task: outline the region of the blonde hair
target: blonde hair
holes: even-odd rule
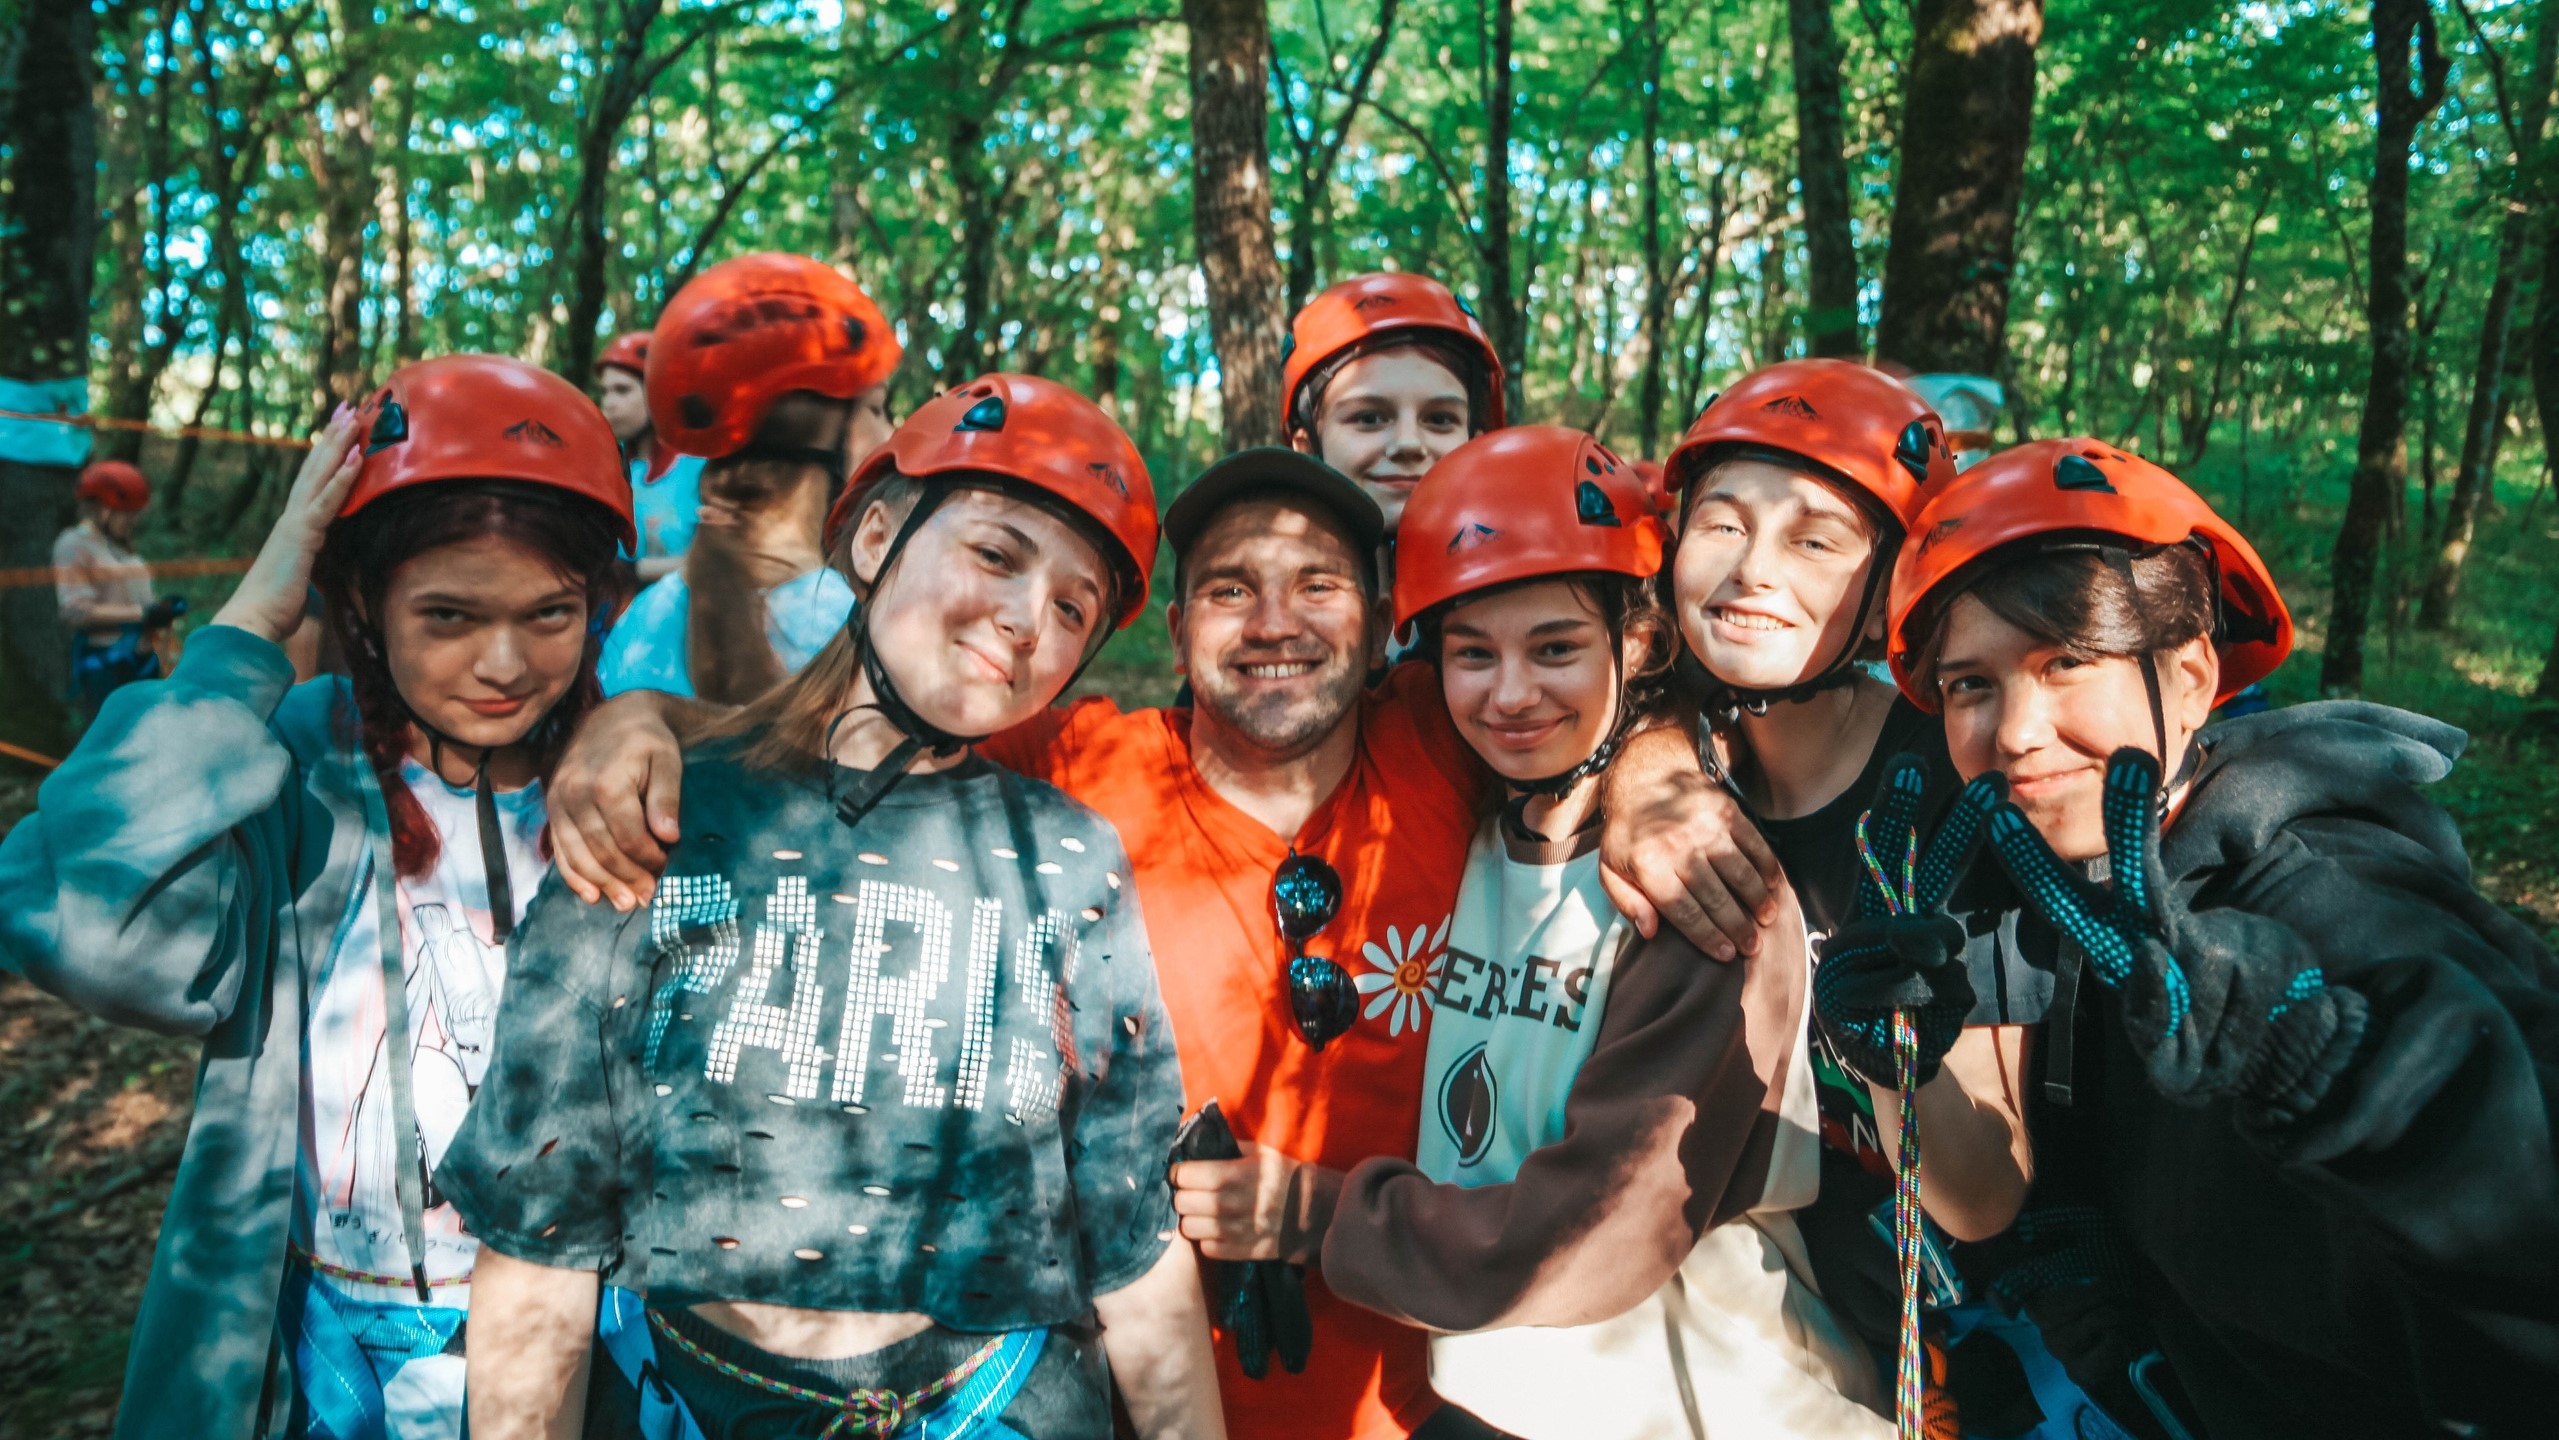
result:
[[[804,667],[738,710],[705,737],[753,736],[741,759],[751,767],[775,769],[801,767],[824,756],[826,729],[845,709],[862,669],[863,629],[849,616],[845,625]],[[850,557],[852,539],[871,510],[886,508],[891,526],[901,525],[923,493],[923,483],[893,470],[869,487],[830,560],[850,578],[861,605],[869,605],[876,594],[879,575],[867,582],[853,572]]]

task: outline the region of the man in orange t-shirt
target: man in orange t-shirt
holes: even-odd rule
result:
[[[1244,1161],[1181,1166],[1183,1228],[1212,1258],[1312,1260],[1341,1174],[1366,1157],[1413,1155],[1432,992],[1485,780],[1447,718],[1434,672],[1409,664],[1363,695],[1385,633],[1367,569],[1384,531],[1378,506],[1335,471],[1291,451],[1261,450],[1230,457],[1194,481],[1165,517],[1179,572],[1172,618],[1177,663],[1193,685],[1193,707],[1129,712],[1091,698],[984,743],[987,758],[1054,783],[1113,822],[1130,857],[1192,1109],[1215,1098],[1248,1153]],[[1304,1283],[1314,1342],[1302,1372],[1246,1377],[1224,1332],[1216,1349],[1230,1437],[1405,1437],[1434,1411],[1424,1334],[1335,1298],[1311,1270]],[[1316,1051],[1294,1026],[1283,981],[1290,953],[1277,928],[1272,881],[1293,849],[1332,864],[1344,891],[1335,916],[1306,948],[1338,961],[1360,991],[1359,1016],[1347,1033]]]

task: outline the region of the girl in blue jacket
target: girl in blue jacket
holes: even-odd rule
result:
[[[105,1019],[205,1039],[195,1110],[131,1347],[120,1436],[456,1437],[461,1431],[464,1323],[477,1248],[431,1175],[481,1082],[506,981],[508,937],[545,870],[540,783],[578,716],[600,698],[594,667],[618,549],[632,540],[630,499],[608,424],[572,385],[513,359],[465,354],[412,364],[320,433],[252,570],[169,678],[120,690],[0,848],[0,964]],[[316,585],[350,671],[297,686],[283,648]]]

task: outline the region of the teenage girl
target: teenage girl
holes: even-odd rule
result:
[[[619,547],[633,538],[629,495],[608,425],[574,385],[511,358],[455,356],[412,364],[321,432],[250,572],[168,679],[119,690],[0,849],[0,962],[106,1019],[205,1038],[193,1118],[131,1345],[120,1435],[458,1436],[462,1427],[462,1339],[478,1246],[430,1175],[484,1080],[517,918],[543,876],[541,782],[576,719],[599,699],[594,669]],[[314,583],[351,673],[296,686],[282,643],[299,627]]]
[[[1381,505],[1391,537],[1414,487],[1433,465],[1471,438],[1505,424],[1504,370],[1480,321],[1447,287],[1419,275],[1379,272],[1340,281],[1311,299],[1293,319],[1283,373],[1285,422],[1293,448],[1319,456],[1358,483]]]
[[[608,640],[603,675],[607,694],[645,688],[733,705],[751,700],[803,665],[842,629],[855,600],[845,578],[825,563],[821,527],[849,472],[887,437],[885,389],[903,354],[891,327],[867,295],[835,270],[807,257],[765,252],[729,260],[702,272],[670,300],[652,337],[646,391],[654,443],[708,459],[699,478],[702,518],[679,568],[642,591]]]
[[[1951,481],[1920,510],[1890,593],[1890,663],[1906,697],[1937,712],[1955,771],[2011,798],[1987,816],[1988,841],[2025,898],[2018,945],[2049,975],[2054,999],[2026,1068],[1999,1093],[1951,1061],[1918,1100],[1927,1206],[1976,1227],[1996,1221],[2032,1183],[2091,1196],[2132,1248],[2124,1275],[2211,1435],[2541,1434],[2559,1391],[2559,1186],[2549,1089],[2559,1051],[2559,966],[2527,928],[2476,892],[2454,824],[2416,788],[2446,775],[2465,737],[2430,719],[2355,701],[2298,705],[2202,729],[2214,704],[2269,673],[2290,650],[2292,624],[2269,573],[2242,537],[2166,470],[2100,442],[2078,439],[2017,446]],[[1941,949],[1947,921],[1923,907],[1833,936],[1822,1015],[1858,1072],[1883,1079],[1877,996],[1898,992],[1925,1037],[1968,998]]]
[[[1816,1180],[1805,948],[1777,945],[1744,966],[1712,963],[1674,931],[1643,941],[1609,904],[1599,882],[1600,777],[1676,646],[1670,619],[1651,593],[1664,542],[1639,476],[1588,434],[1554,427],[1511,427],[1463,446],[1431,472],[1407,508],[1394,611],[1398,627],[1417,626],[1460,735],[1503,781],[1509,801],[1477,835],[1436,976],[1417,1161],[1368,1160],[1346,1179],[1323,1246],[1324,1275],[1348,1299],[1444,1333],[1432,1343],[1433,1388],[1505,1431],[1531,1437],[1667,1435],[1880,1436],[1875,1376],[1863,1348],[1835,1323],[1810,1283],[1787,1211],[1812,1199]]]
[[[491,1091],[438,1176],[494,1252],[483,1280],[484,1343],[470,1352],[475,1436],[576,1434],[600,1271],[614,1276],[607,1311],[645,1341],[641,1391],[712,1439],[857,1430],[1069,1440],[1110,1435],[1113,1381],[1142,1436],[1223,1436],[1203,1303],[1190,1247],[1178,1244],[1163,1170],[1182,1110],[1181,1080],[1125,855],[1109,825],[1053,788],[983,762],[970,746],[1045,709],[1116,629],[1141,613],[1159,529],[1149,479],[1134,446],[1096,406],[1043,379],[991,374],[925,404],[857,473],[837,514],[866,600],[845,635],[686,759],[685,828],[651,908],[628,915],[550,888],[529,920]]]
[[[680,455],[656,441],[643,384],[652,337],[648,329],[618,332],[593,364],[597,403],[622,446],[633,494],[639,548],[634,558],[639,581],[651,583],[676,570],[690,546],[700,511],[701,456]]]

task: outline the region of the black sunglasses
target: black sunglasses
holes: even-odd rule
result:
[[[1278,926],[1291,949],[1285,984],[1291,1013],[1301,1036],[1316,1051],[1348,1032],[1356,1018],[1359,994],[1345,971],[1332,958],[1307,955],[1303,947],[1335,919],[1343,890],[1338,873],[1324,860],[1292,851],[1274,876],[1273,900]]]

